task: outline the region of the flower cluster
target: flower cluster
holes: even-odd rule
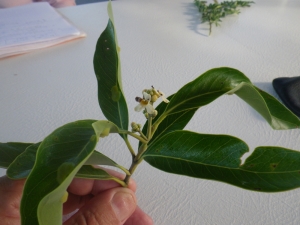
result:
[[[132,131],[133,132],[140,132],[142,127],[141,124],[138,124],[134,122],[131,123]]]
[[[166,98],[164,93],[158,90],[156,90],[152,85],[152,88],[150,89],[144,89],[142,93],[144,98],[136,97],[135,100],[140,103],[134,108],[136,110],[134,111],[140,112],[141,110],[145,110],[143,111],[147,119],[150,114],[153,118],[154,117],[157,115],[157,111],[154,109],[153,104],[160,96],[165,103],[169,103],[169,100]]]

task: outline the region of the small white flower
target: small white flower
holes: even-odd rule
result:
[[[143,98],[148,101],[152,100],[151,99],[151,95],[146,92],[143,92]]]
[[[169,103],[169,100],[166,98],[164,93],[158,90],[157,91],[160,95],[160,96],[165,103]]]
[[[136,101],[140,103],[133,109],[138,112],[139,112],[144,109],[146,109],[147,113],[152,115],[153,113],[154,115],[155,111],[154,107],[150,104],[151,96],[151,95],[145,92],[143,92],[143,98],[137,97],[136,96]]]
[[[153,89],[154,95],[158,96],[156,97],[161,97],[162,99],[165,103],[169,103],[169,101],[165,96],[165,95],[162,91],[156,90],[152,85],[152,91]]]

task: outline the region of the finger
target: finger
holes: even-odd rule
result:
[[[72,212],[77,209],[81,208],[86,202],[90,200],[93,196],[97,195],[102,192],[113,188],[120,187],[120,185],[114,181],[106,180],[97,180],[85,179],[77,178],[72,181],[72,182],[68,189],[68,193],[69,191],[67,202],[64,203],[63,208],[63,214],[65,215]],[[137,190],[136,189],[136,185],[134,181],[130,180],[129,184],[129,188],[133,191]]]
[[[0,177],[0,188],[3,190],[7,191],[11,191],[13,189],[14,191],[18,191],[23,190],[24,182],[25,184],[25,179],[15,180],[11,179],[6,176],[2,176],[4,177]]]
[[[6,176],[2,176],[4,177],[0,177],[0,197],[1,195],[0,214],[3,216],[14,218],[19,218],[19,214],[20,202],[25,181],[24,179],[20,180],[14,180],[10,179]]]
[[[80,225],[88,224],[109,225],[122,225],[132,214],[136,208],[136,199],[133,191],[127,188],[117,187],[119,188],[110,189],[100,193],[99,195],[95,196],[75,214],[68,220],[63,225],[71,225],[75,224]]]
[[[63,205],[63,215],[66,215],[73,212],[78,209],[85,205],[88,201],[94,197],[94,196],[90,194],[91,195],[85,195],[81,196],[79,195],[75,195],[69,192],[67,202],[66,201]]]
[[[143,211],[142,210],[142,209],[137,206],[136,210],[135,211],[131,216],[124,224],[125,225],[153,225],[153,221],[152,218]]]

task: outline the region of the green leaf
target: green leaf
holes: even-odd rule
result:
[[[287,108],[282,105],[276,98],[265,92],[256,87],[255,86],[256,89],[264,99],[272,115],[272,123],[276,124],[277,122],[278,124],[277,126],[281,129],[299,128],[299,118],[294,114]]]
[[[187,110],[183,112],[176,113],[168,115],[160,124],[156,123],[155,123],[158,118],[159,117],[155,117],[153,120],[154,125],[155,124],[153,128],[154,129],[156,130],[149,143],[151,143],[155,141],[161,134],[166,134],[170,132],[178,130],[182,130],[187,124],[193,116],[197,109],[198,108],[195,109]],[[157,110],[158,114],[159,115],[163,113],[168,105],[164,102],[161,102],[155,109]],[[147,120],[142,131],[145,134],[147,132],[148,122]],[[170,99],[175,95],[168,96],[168,100],[172,100]],[[143,144],[140,141],[139,145]]]
[[[109,121],[105,120],[101,120],[94,122],[92,125],[95,131],[97,136],[100,137],[105,137],[109,135],[109,133],[119,133],[120,131],[119,127],[113,123]]]
[[[183,86],[173,97],[170,102],[167,106],[165,113],[171,114],[184,111],[188,109],[197,108],[205,105],[210,103],[217,98],[231,90],[237,86],[242,82],[246,82],[251,83],[249,79],[243,74],[239,71],[231,68],[222,68],[212,69],[206,72],[197,78],[193,81]]]
[[[8,167],[7,172],[7,176],[12,179],[22,179],[27,178],[31,171],[34,165],[37,151],[40,143],[38,143],[30,146],[22,153],[18,156],[12,164]],[[124,168],[116,163],[112,160],[106,156],[96,151],[94,151],[90,157],[85,161],[84,165],[106,165],[113,166],[124,169]],[[108,179],[104,176],[102,176],[108,172],[103,173],[99,172],[101,170],[92,169],[86,166],[82,166],[75,176],[79,178],[89,178],[98,179]],[[109,175],[109,178],[113,177]],[[129,172],[125,169],[128,174]]]
[[[80,178],[95,179],[108,180],[112,180],[115,178],[109,174],[104,170],[100,168],[96,168],[90,165],[85,165],[80,168],[80,169],[77,173],[76,177]]]
[[[130,175],[130,173],[127,169],[113,161],[113,160],[99,152],[95,151],[94,151],[92,155],[90,157],[85,163],[85,165],[104,165],[116,167],[122,170],[128,175]]]
[[[34,165],[38,148],[41,143],[37,143],[30,146],[15,159],[10,165],[7,170],[7,176],[13,179],[22,179],[27,177],[30,173]],[[118,133],[119,131],[118,127],[114,124],[108,121],[102,121],[95,121],[92,125],[98,137],[104,137],[111,133]],[[85,163],[85,165],[107,165],[114,166],[121,169],[128,174],[128,170],[127,170],[110,159],[102,154],[96,151],[94,151],[89,159]],[[77,173],[76,176],[77,178]]]
[[[238,70],[224,67],[225,68],[216,68],[208,71],[191,82],[182,87],[172,98],[170,102],[166,107],[164,111],[153,124],[154,130],[158,127],[161,122],[169,116],[177,114],[178,115],[186,113],[191,110],[195,110],[210,103],[219,97],[225,94],[236,94],[250,105],[261,114],[274,129],[287,129],[298,128],[300,125],[300,119],[296,116],[272,96],[254,86],[246,76]],[[185,125],[192,117],[194,113],[192,113],[185,115],[178,119],[177,123],[184,121]]]
[[[102,111],[106,118],[114,123],[122,129],[127,130],[129,121],[128,116],[128,111],[126,101],[123,93],[121,81],[121,74],[119,54],[120,49],[117,42],[116,32],[115,31],[112,12],[110,1],[108,5],[109,20],[106,28],[100,36],[97,43],[95,52],[94,57],[94,68],[97,79],[98,85],[98,100]],[[121,136],[126,137],[123,133]]]
[[[46,225],[61,224],[62,218],[62,200],[68,186],[77,172],[92,153],[98,140],[96,133],[92,125],[96,120],[83,120],[67,124],[57,129],[43,140],[38,149],[35,164],[25,184],[23,196],[21,203],[21,210],[22,225]]]
[[[0,143],[0,156],[1,154],[0,161],[0,168],[8,168],[10,164],[14,161],[16,157],[20,155],[21,153],[25,151],[27,147],[28,147],[33,144],[31,143],[21,143],[13,142],[10,142],[6,143]]]
[[[30,173],[33,167],[35,162],[36,156],[37,151],[40,144],[41,143],[36,143],[38,144],[33,144],[26,148],[27,149],[23,152],[11,163],[6,172],[6,174],[9,178],[14,179],[23,179],[27,177]]]
[[[98,167],[94,167],[90,165],[83,165],[77,173],[75,177],[88,179],[107,180],[112,180],[118,183],[124,187],[126,186],[125,182],[116,177],[113,176],[108,173],[103,169]]]
[[[66,190],[75,175],[78,177],[94,178],[98,175],[97,179],[110,179],[114,180],[122,185],[124,185],[120,180],[109,175],[109,178],[103,175],[103,171],[99,172],[101,169],[94,170],[86,167],[82,167],[84,163],[92,154],[99,137],[104,137],[111,133],[119,132],[119,127],[108,121],[82,120],[67,124],[57,129],[45,139],[40,145],[38,149],[34,166],[26,182],[23,197],[21,203],[22,224],[41,225],[59,224],[62,220],[62,205],[66,195]],[[32,148],[30,152],[31,156],[36,152],[36,148]],[[32,162],[34,157],[27,158]],[[27,163],[26,168],[29,167]],[[25,171],[28,173],[29,169]],[[89,172],[92,174],[87,174]]]
[[[246,161],[242,166],[240,157],[248,151],[248,147],[244,142],[237,138],[225,135],[220,135],[200,134],[187,131],[175,131],[167,134],[163,136],[149,147],[147,151],[143,154],[143,158],[150,164],[159,169],[167,172],[199,178],[209,179],[223,182],[243,188],[256,191],[269,192],[275,192],[284,191],[300,187],[300,153],[295,151],[279,147],[258,147]]]
[[[254,108],[258,112],[262,115],[265,120],[271,125],[273,129],[288,129],[297,128],[300,126],[300,122],[299,118],[295,115],[288,109],[279,102],[279,101],[269,94],[263,91],[251,84],[245,83],[243,82],[231,91],[228,93],[234,93]]]

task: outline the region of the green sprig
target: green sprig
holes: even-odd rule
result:
[[[218,27],[222,21],[221,18],[223,18],[227,16],[228,15],[239,14],[240,12],[239,8],[242,7],[250,7],[251,4],[255,2],[251,1],[225,1],[220,3],[219,4],[217,0],[214,0],[214,3],[207,4],[207,1],[195,0],[194,1],[195,3],[198,8],[198,9],[201,14],[202,18],[201,18],[203,23],[208,22],[209,24],[209,35],[211,34],[212,30],[212,25],[214,24]]]

